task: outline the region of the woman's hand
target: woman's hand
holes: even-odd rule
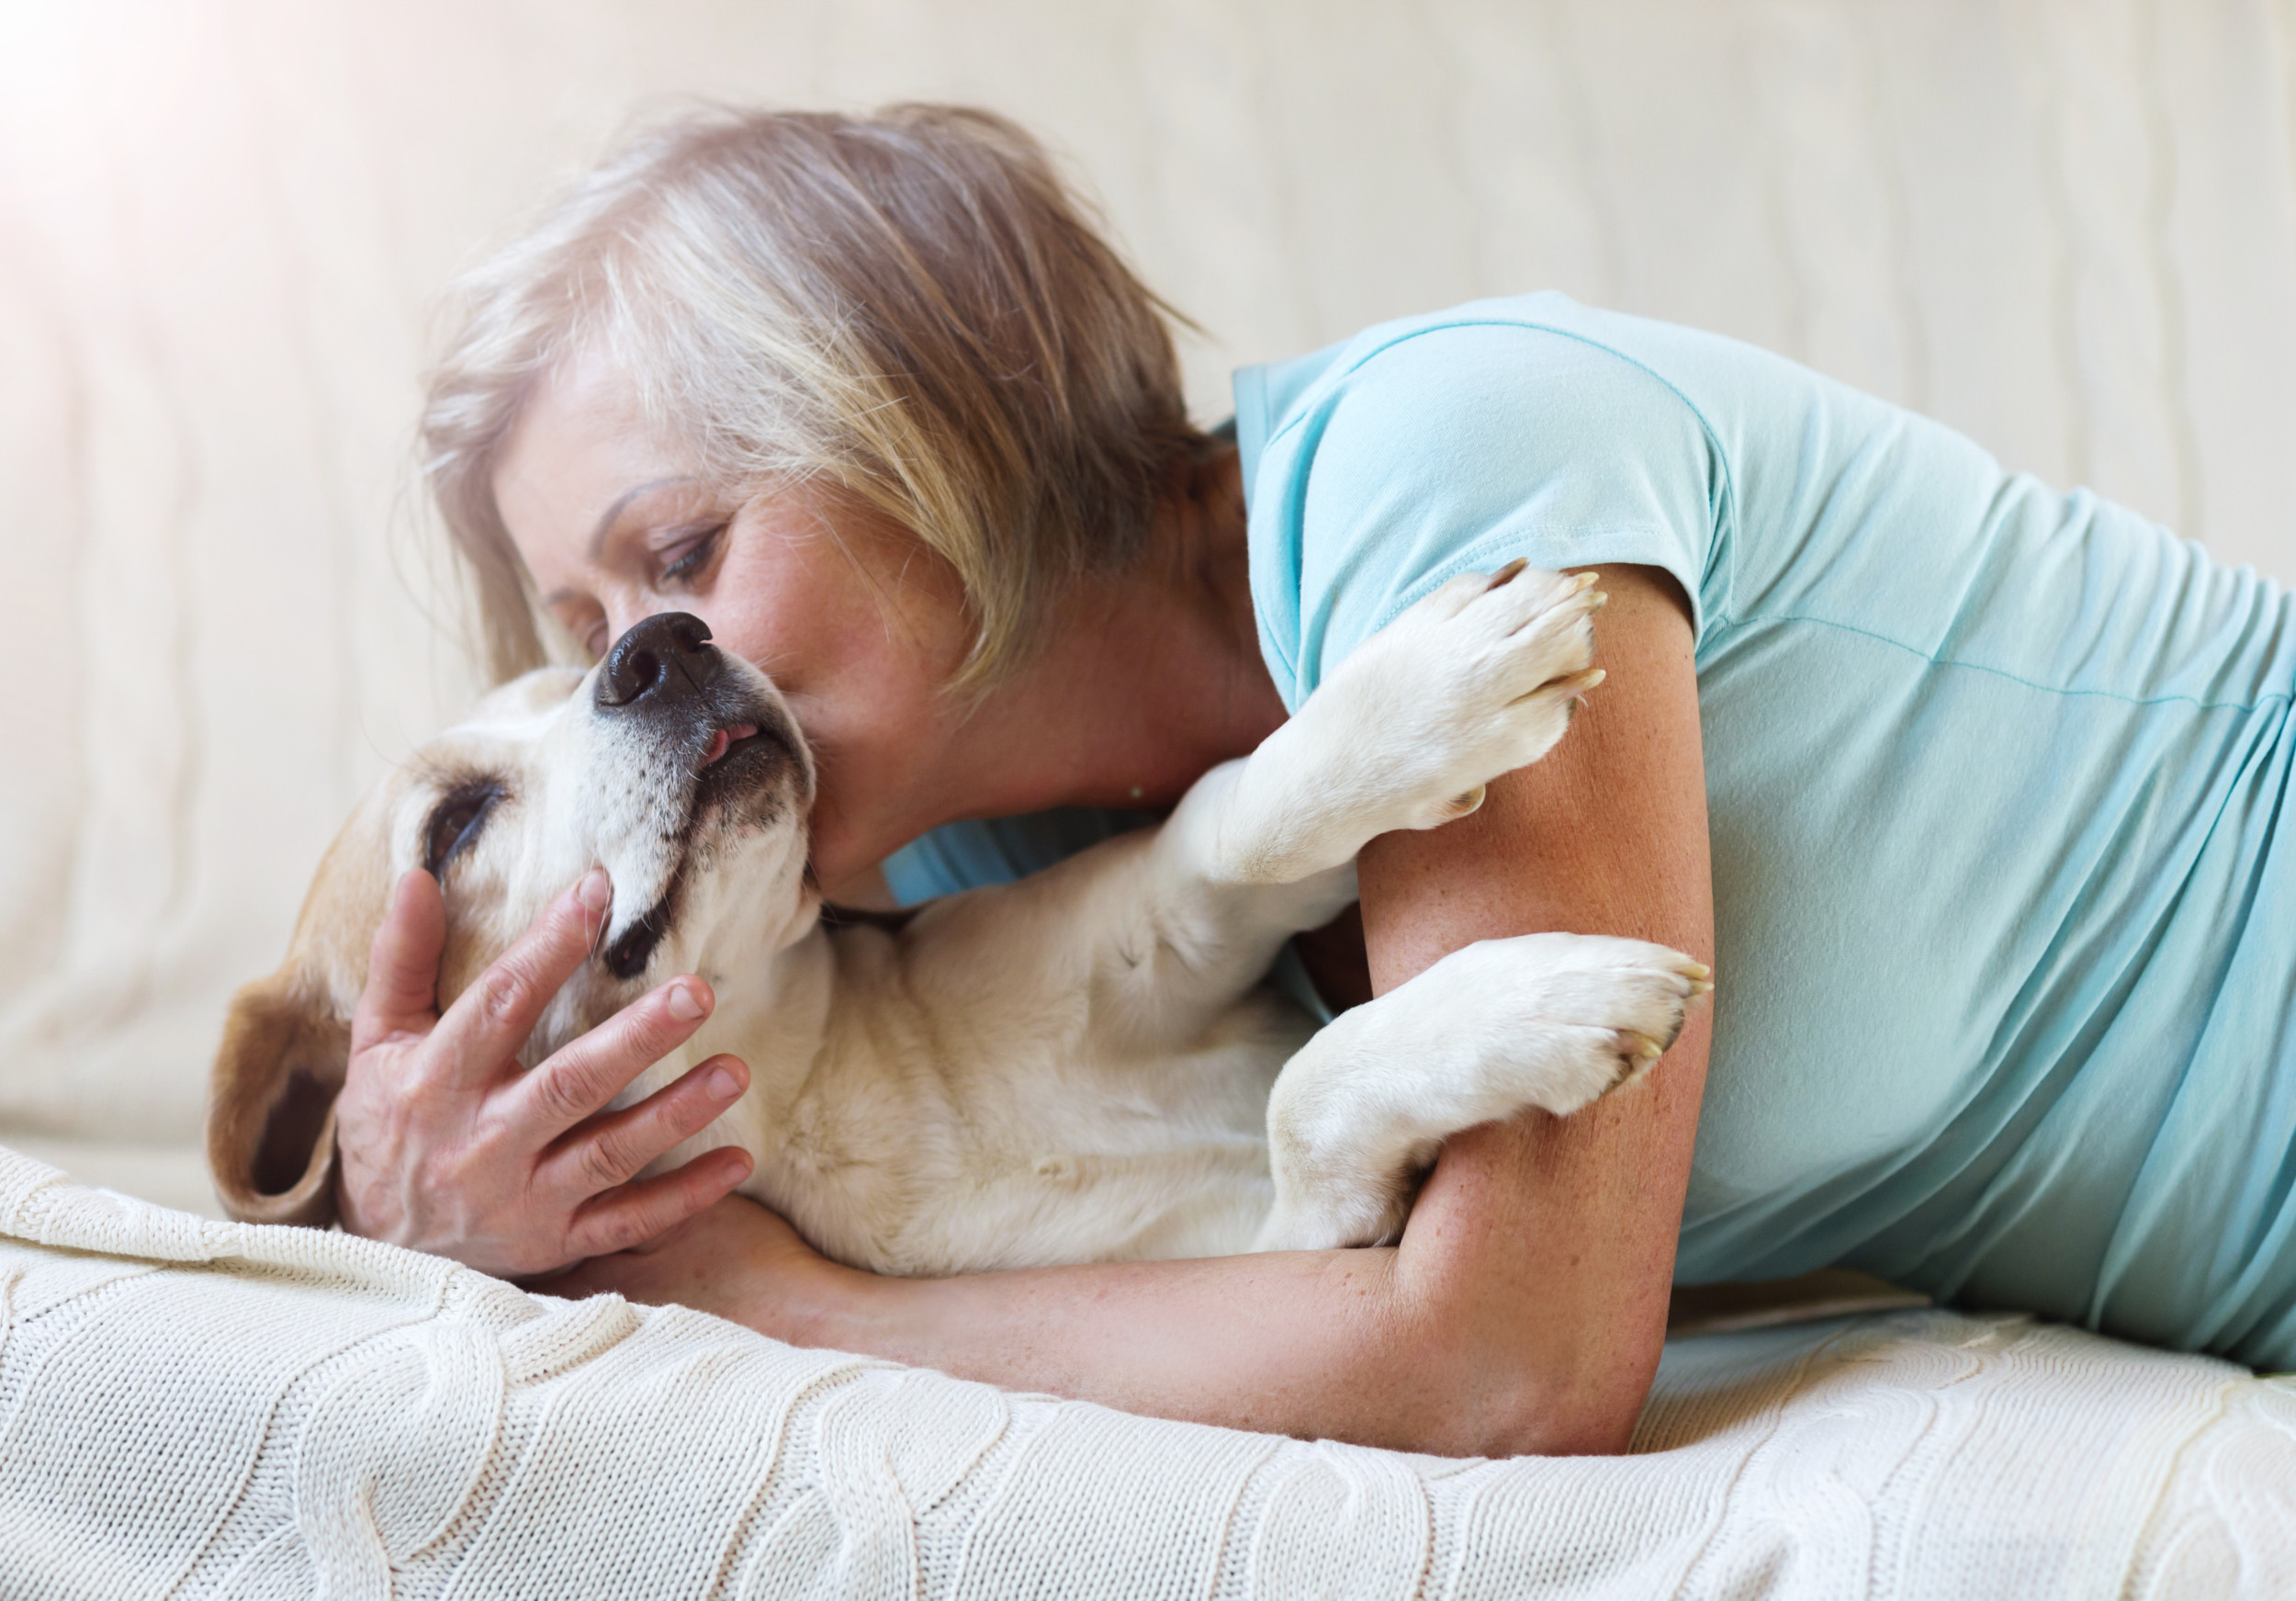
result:
[[[355,1014],[346,1083],[337,1104],[339,1212],[348,1232],[449,1257],[499,1277],[535,1275],[641,1244],[703,1211],[748,1176],[751,1159],[736,1147],[715,1149],[669,1173],[632,1182],[643,1167],[706,1126],[747,1088],[748,1068],[734,1056],[715,1055],[640,1103],[611,1113],[602,1109],[648,1067],[692,1036],[715,1004],[708,986],[691,975],[671,979],[526,1072],[515,1058],[550,999],[589,955],[613,893],[604,871],[595,869],[544,911],[530,930],[439,1015],[434,999],[446,918],[436,880],[420,870],[402,878],[372,947],[366,986]]]

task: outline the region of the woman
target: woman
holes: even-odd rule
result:
[[[508,1116],[511,1055],[541,1001],[581,959],[602,883],[572,890],[468,1002],[497,1020],[458,1054],[433,1036],[437,891],[411,877],[379,936],[341,1112],[343,1213],[351,1227],[517,1273],[592,1257],[561,1286],[688,1302],[779,1335],[1165,1415],[1444,1452],[1607,1451],[1626,1447],[1658,1360],[1671,1282],[1776,1277],[1846,1262],[1933,1291],[2281,1366],[2296,1362],[2296,1209],[2289,1199],[2296,1076],[2279,1068],[2296,959],[2277,822],[2296,635],[2280,592],[2087,495],[2053,496],[1945,430],[1731,342],[1531,296],[1381,326],[1335,349],[1238,375],[1232,441],[1189,428],[1160,308],[1086,225],[1028,137],[983,113],[910,107],[872,118],[715,116],[647,135],[588,178],[474,281],[467,325],[433,382],[425,428],[433,484],[478,581],[500,673],[539,660],[534,604],[591,652],[648,612],[691,610],[782,683],[821,758],[813,863],[835,899],[920,896],[1038,865],[1255,746],[1353,646],[1446,577],[1513,560],[1604,572],[1603,685],[1564,744],[1458,825],[1376,841],[1361,861],[1361,915],[1304,953],[1328,997],[1383,990],[1471,940],[1549,928],[1642,936],[1717,961],[1720,1007],[1690,1029],[1642,1087],[1562,1122],[1536,1114],[1451,1141],[1394,1248],[1027,1271],[940,1282],[881,1280],[824,1262],[763,1209],[727,1195],[748,1158],[724,1150],[650,1181],[629,1178],[739,1090],[741,1064],[709,1062],[637,1110],[589,1116],[706,1015],[707,986],[679,978],[546,1065],[564,1115],[544,1128]]]

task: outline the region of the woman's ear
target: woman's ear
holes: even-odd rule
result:
[[[335,1101],[346,1077],[350,1027],[323,998],[323,988],[285,970],[247,986],[235,994],[211,1076],[208,1114],[208,1156],[218,1194],[228,1214],[241,1221],[323,1227],[335,1221]]]

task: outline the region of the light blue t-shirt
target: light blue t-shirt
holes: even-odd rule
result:
[[[2028,1308],[2133,1337],[2296,1368],[2296,860],[2275,829],[2289,780],[2296,619],[2281,589],[2084,491],[2060,496],[1947,429],[1741,344],[1536,294],[1386,324],[1314,355],[1236,375],[1237,430],[1249,505],[1252,590],[1267,667],[1294,707],[1355,647],[1448,577],[1524,557],[1545,568],[1645,563],[1673,574],[1694,603],[1716,913],[1717,1012],[1677,1268],[1683,1282],[1783,1277],[1840,1263],[1965,1302]],[[1110,827],[1095,813],[939,829],[887,867],[907,899],[1041,866]]]

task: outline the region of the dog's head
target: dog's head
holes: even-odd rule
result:
[[[300,915],[284,967],[236,995],[211,1083],[208,1147],[219,1194],[232,1214],[257,1221],[321,1223],[332,1217],[332,1102],[345,1075],[353,1009],[365,985],[368,950],[399,878],[419,866],[438,877],[448,918],[437,996],[442,1009],[523,932],[544,907],[595,863],[613,877],[613,906],[591,958],[551,1004],[523,1053],[530,1065],[672,972],[742,972],[803,936],[819,910],[805,877],[806,817],[815,787],[812,760],[780,693],[756,668],[710,645],[707,626],[686,614],[663,614],[634,626],[590,672],[546,668],[501,688],[384,781],[360,806],[327,854]]]

